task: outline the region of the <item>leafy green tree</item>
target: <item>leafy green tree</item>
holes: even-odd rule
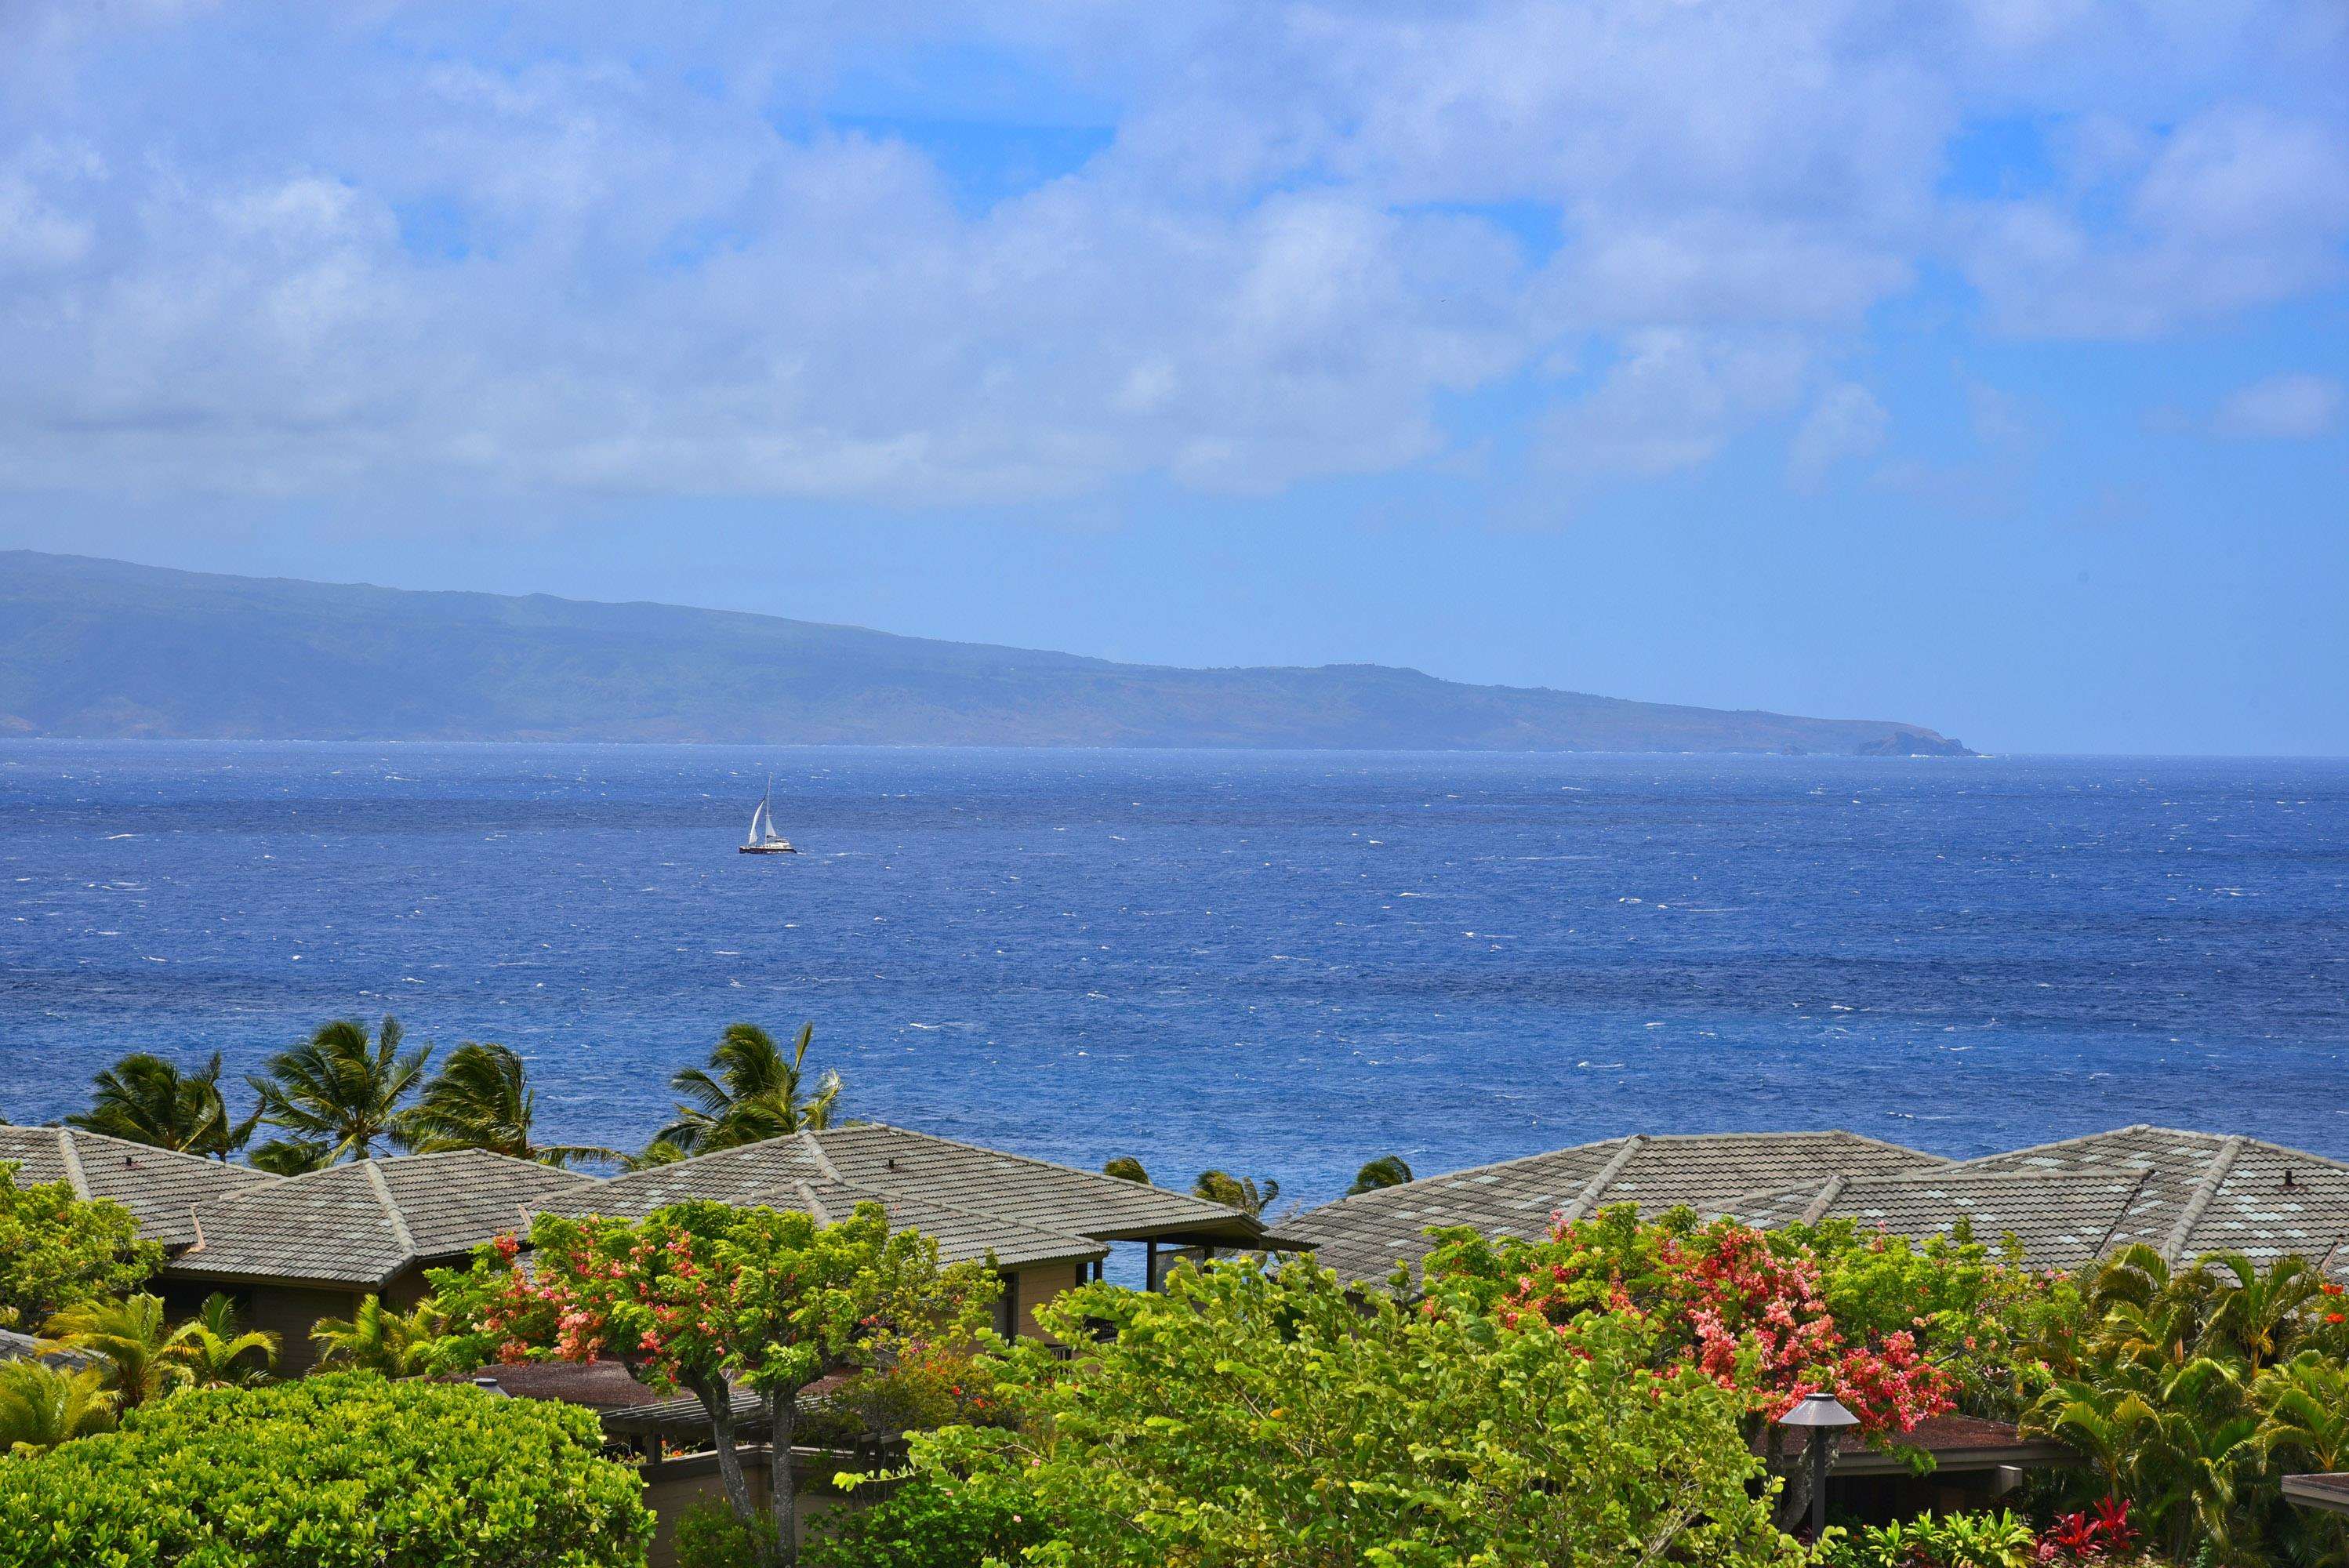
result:
[[[1237,1210],[1259,1219],[1280,1194],[1280,1183],[1276,1180],[1236,1177],[1223,1171],[1213,1169],[1200,1172],[1195,1180],[1192,1191],[1195,1196]]]
[[[85,1301],[135,1289],[160,1266],[163,1250],[156,1243],[138,1238],[138,1223],[128,1209],[109,1201],[84,1202],[63,1181],[19,1187],[16,1182],[16,1164],[0,1161],[0,1327],[14,1328],[40,1325],[57,1311]]]
[[[68,1124],[109,1136],[172,1150],[223,1159],[243,1147],[250,1137],[258,1116],[233,1122],[221,1092],[222,1054],[214,1050],[202,1069],[188,1074],[162,1057],[142,1052],[129,1054],[95,1076],[92,1109],[66,1118]]]
[[[1102,1173],[1111,1177],[1144,1185],[1151,1185],[1151,1179],[1142,1161],[1137,1158],[1131,1156],[1119,1156],[1107,1161],[1102,1167]]]
[[[162,1355],[183,1372],[188,1382],[198,1387],[236,1386],[254,1383],[265,1377],[281,1347],[278,1335],[269,1330],[243,1330],[232,1297],[216,1292],[206,1298],[193,1316],[171,1332]]]
[[[119,1408],[128,1412],[187,1380],[186,1368],[171,1355],[171,1336],[160,1297],[141,1292],[123,1298],[105,1298],[78,1303],[49,1317],[44,1336],[71,1349],[94,1357]]]
[[[291,1142],[322,1151],[326,1164],[347,1158],[372,1158],[377,1141],[397,1140],[403,1101],[419,1088],[431,1047],[401,1053],[402,1034],[396,1017],[385,1016],[372,1043],[359,1022],[340,1019],[322,1026],[309,1041],[271,1057],[265,1074],[248,1080],[260,1098],[262,1119],[292,1134]]]
[[[1347,1191],[1347,1195],[1355,1195],[1408,1183],[1414,1179],[1412,1169],[1400,1156],[1391,1154],[1374,1159],[1361,1167]]]
[[[729,1026],[709,1058],[709,1070],[693,1067],[680,1070],[671,1079],[671,1090],[680,1097],[676,1117],[657,1137],[693,1154],[708,1153],[807,1130],[828,1128],[842,1086],[837,1073],[827,1071],[812,1094],[806,1093],[804,1059],[812,1038],[812,1024],[802,1025],[787,1058],[766,1030],[746,1022]]]
[[[13,1452],[45,1450],[74,1439],[113,1429],[115,1422],[115,1397],[105,1388],[102,1376],[96,1368],[63,1369],[28,1360],[0,1361],[0,1459]]]
[[[916,1233],[891,1233],[884,1210],[868,1202],[840,1223],[823,1224],[808,1214],[696,1201],[655,1211],[639,1222],[539,1214],[532,1230],[533,1270],[518,1270],[514,1237],[480,1250],[468,1272],[435,1271],[430,1277],[457,1332],[447,1362],[475,1365],[491,1358],[617,1359],[656,1389],[685,1388],[698,1398],[710,1421],[726,1498],[747,1530],[759,1519],[741,1464],[732,1398],[736,1387],[755,1392],[771,1440],[773,1551],[786,1563],[794,1557],[796,1490],[790,1454],[802,1390],[833,1372],[873,1365],[897,1343],[971,1338],[982,1332],[995,1281],[976,1263],[941,1268],[935,1242]]]
[[[326,1317],[315,1322],[310,1337],[321,1348],[320,1366],[364,1371],[392,1379],[419,1377],[438,1367],[443,1348],[444,1311],[437,1301],[428,1297],[405,1314],[385,1305],[378,1295],[371,1293],[361,1300],[350,1319]]]
[[[1112,1332],[1080,1361],[1063,1364],[1030,1341],[1002,1351],[1006,1383],[1022,1387],[1027,1419],[1016,1429],[951,1428],[913,1436],[916,1472],[979,1518],[1040,1522],[1051,1539],[1029,1557],[1063,1568],[1153,1568],[1168,1563],[1323,1568],[1327,1565],[1627,1568],[1670,1562],[1743,1568],[1798,1563],[1801,1553],[1770,1523],[1772,1491],[1741,1429],[1739,1399],[1692,1366],[1654,1367],[1648,1326],[1633,1313],[1599,1313],[1565,1327],[1505,1320],[1472,1296],[1444,1292],[1413,1307],[1380,1294],[1358,1301],[1330,1272],[1297,1261],[1273,1271],[1250,1261],[1178,1268],[1157,1295],[1092,1284],[1053,1299],[1037,1313],[1046,1329],[1068,1342],[1087,1341],[1098,1323]]]
[[[535,1091],[528,1085],[526,1066],[518,1054],[502,1044],[468,1042],[453,1049],[401,1123],[400,1133],[409,1146],[421,1152],[474,1148],[561,1167],[581,1161],[619,1161],[618,1152],[595,1146],[538,1143],[534,1137]]]
[[[0,1462],[0,1568],[641,1568],[653,1524],[636,1473],[601,1456],[602,1434],[593,1411],[551,1400],[502,1399],[466,1387],[333,1374],[259,1387],[187,1390],[125,1415],[121,1429]]]

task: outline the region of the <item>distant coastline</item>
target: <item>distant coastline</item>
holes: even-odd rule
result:
[[[1830,718],[1635,701],[1558,690],[1468,685],[1380,665],[1190,669],[916,637],[741,613],[225,576],[29,552],[0,552],[0,737],[356,741],[648,742],[955,747],[1973,756],[1963,744],[1913,720]]]

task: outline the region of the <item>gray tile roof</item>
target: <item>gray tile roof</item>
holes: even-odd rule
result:
[[[892,1195],[947,1202],[961,1207],[1102,1241],[1154,1238],[1244,1246],[1263,1235],[1257,1222],[1231,1209],[1182,1192],[869,1121],[839,1127],[812,1135],[842,1181]]]
[[[2110,1246],[2144,1242],[2175,1264],[2216,1250],[2240,1251],[2262,1263],[2292,1252],[2323,1263],[2335,1276],[2349,1277],[2349,1163],[2251,1139],[2140,1125],[1966,1161],[1963,1169],[2042,1172],[2127,1171],[2143,1178],[2114,1232]]]
[[[412,1264],[453,1259],[499,1234],[526,1229],[528,1211],[559,1194],[594,1184],[592,1178],[486,1151],[469,1150],[351,1162],[291,1178],[196,1209],[201,1240],[168,1264],[166,1273],[185,1277],[266,1279],[373,1287],[385,1284]]]
[[[0,1161],[18,1163],[18,1181],[24,1184],[66,1182],[82,1198],[113,1200],[129,1210],[139,1222],[140,1234],[174,1249],[196,1240],[191,1211],[197,1204],[270,1186],[280,1179],[248,1167],[167,1150],[74,1128],[0,1126]]]
[[[1763,1229],[1838,1218],[1920,1240],[1952,1233],[1961,1217],[1970,1222],[1974,1239],[1994,1248],[2009,1234],[2019,1243],[2026,1266],[2042,1270],[2074,1269],[2101,1255],[2137,1191],[2144,1173],[2119,1169],[2060,1172],[1982,1170],[1955,1165],[1885,1174],[1828,1177],[1736,1200],[1710,1212]]]
[[[895,1225],[931,1234],[948,1262],[993,1256],[1002,1264],[1102,1258],[1107,1241],[1148,1236],[1209,1239],[1238,1246],[1262,1237],[1255,1222],[1229,1209],[1183,1194],[878,1124],[864,1123],[771,1140],[618,1177],[588,1190],[564,1194],[545,1206],[556,1212],[638,1216],[688,1197],[808,1211],[838,1219],[864,1199],[882,1202]]]
[[[1415,1266],[1427,1249],[1425,1232],[1432,1227],[1465,1225],[1489,1236],[1537,1237],[1556,1217],[1582,1218],[1602,1208],[1629,1202],[1651,1214],[1680,1204],[1712,1212],[1742,1195],[1847,1172],[1878,1173],[1942,1165],[1938,1157],[1846,1131],[1623,1137],[1466,1170],[1339,1200],[1283,1223],[1283,1233],[1313,1247],[1320,1262],[1351,1282],[1382,1283],[1401,1262]]]

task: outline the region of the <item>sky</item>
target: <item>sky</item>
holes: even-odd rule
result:
[[[0,0],[0,543],[233,573],[695,603],[1170,664],[1402,664],[1451,678],[1918,723],[1997,751],[2349,754],[2349,10],[2337,0],[1384,0],[600,5]]]

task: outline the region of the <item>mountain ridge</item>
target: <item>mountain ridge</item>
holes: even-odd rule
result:
[[[1124,663],[1082,655],[907,636],[870,628],[640,601],[608,602],[185,572],[98,558],[0,551],[0,734],[116,738],[694,741],[761,743],[1616,751],[1790,751],[1855,755],[1971,755],[1963,746],[1920,724],[1649,703],[1548,688],[1465,685],[1405,667],[1365,664],[1195,667]]]

